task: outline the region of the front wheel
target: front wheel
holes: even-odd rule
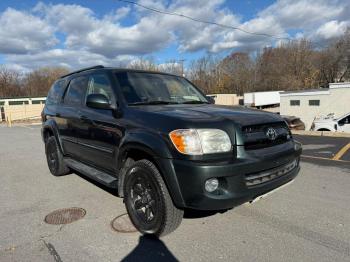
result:
[[[125,205],[131,220],[137,229],[144,234],[153,234],[157,236],[163,236],[172,232],[180,225],[183,217],[183,210],[176,208],[173,203],[169,193],[160,173],[153,163],[147,160],[139,160],[130,167],[126,175],[124,189]]]

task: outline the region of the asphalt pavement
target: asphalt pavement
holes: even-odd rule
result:
[[[291,185],[253,204],[244,205],[224,213],[211,214],[191,212],[175,232],[159,240],[142,236],[138,233],[119,233],[111,229],[110,223],[117,216],[126,213],[122,199],[116,197],[114,193],[80,176],[73,174],[61,177],[53,177],[48,170],[38,127],[28,126],[7,128],[0,125],[0,261],[156,261],[345,261],[350,261],[350,167],[338,165],[339,161],[317,159],[321,164],[302,161],[300,174]],[[80,207],[86,209],[86,216],[81,220],[62,226],[47,225],[44,221],[44,217],[53,210],[68,207]],[[325,157],[331,157],[333,152]],[[328,162],[335,163],[329,166]]]

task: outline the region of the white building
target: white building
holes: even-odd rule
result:
[[[333,113],[336,119],[350,112],[350,82],[347,83],[331,83],[328,88],[304,90],[300,91],[282,92],[280,95],[280,114],[282,115],[297,116],[304,122],[307,130],[309,130],[313,121],[316,117],[324,116]]]

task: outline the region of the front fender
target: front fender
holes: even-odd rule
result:
[[[147,133],[140,131],[136,132],[127,133],[124,138],[121,142],[120,148],[118,156],[118,166],[122,168],[125,156],[128,150],[135,149],[140,150],[146,153],[151,156],[159,170],[162,176],[170,194],[175,205],[179,207],[183,207],[184,203],[179,185],[175,171],[172,164],[172,156],[168,146],[160,134]],[[123,189],[124,181],[124,176],[127,170],[125,169],[121,169],[119,175],[119,193]]]
[[[166,143],[160,134],[146,132],[139,130],[141,131],[134,131],[126,134],[122,140],[120,146],[120,153],[121,153],[126,149],[131,146],[136,147],[140,146],[144,149],[146,149],[148,153],[152,154],[152,156],[157,157],[168,158],[172,158],[172,156]]]

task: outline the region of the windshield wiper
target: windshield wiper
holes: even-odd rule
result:
[[[178,102],[170,101],[163,101],[156,100],[152,101],[146,101],[130,103],[128,105],[132,106],[137,105],[163,105],[174,104],[178,104]]]
[[[208,102],[195,100],[191,100],[187,101],[181,103],[183,104],[210,104]]]

